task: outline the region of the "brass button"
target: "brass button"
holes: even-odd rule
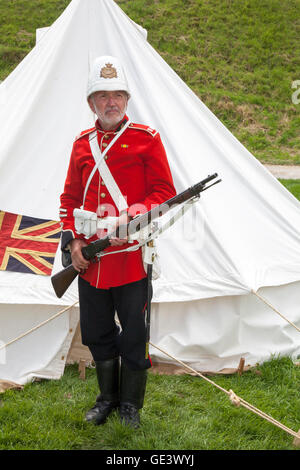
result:
[[[99,195],[103,198],[106,197],[106,193],[102,193]]]
[[[107,147],[108,144],[104,142],[105,143],[102,143],[103,148],[104,147]]]
[[[105,134],[104,137],[107,141],[110,137],[108,134]]]
[[[106,154],[104,158],[106,161],[108,158],[108,156]]]

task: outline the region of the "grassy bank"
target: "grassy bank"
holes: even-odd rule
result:
[[[293,81],[300,80],[300,44],[299,40],[300,22],[300,0],[294,0],[150,0],[116,0],[120,7],[135,21],[148,30],[148,40],[168,63],[241,142],[260,160],[264,162],[285,164],[300,163],[300,105],[293,104],[292,95],[295,91],[292,87]],[[63,11],[70,0],[0,0],[0,80],[5,78],[8,74],[34,45],[36,28],[50,25]]]
[[[292,103],[292,82],[300,78],[300,45],[298,40],[300,28],[300,1],[258,0],[245,1],[235,0],[170,0],[149,2],[120,0],[119,4],[134,21],[139,22],[149,31],[149,41],[172,67],[200,98],[253,154],[261,161],[272,163],[300,163],[300,140],[298,131],[300,126],[300,107]]]
[[[299,200],[300,200],[300,180],[284,180],[280,179],[279,181]]]

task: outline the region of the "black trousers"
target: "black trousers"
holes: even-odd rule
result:
[[[145,310],[146,309],[148,284],[146,278],[139,281],[108,289],[98,289],[92,286],[86,281],[79,276],[78,285],[79,289],[80,311],[80,322],[82,338],[82,343],[89,348],[93,357],[94,361],[99,361],[109,359],[120,356],[129,368],[133,370],[141,370],[151,367],[151,362],[150,358],[145,359],[146,341]],[[117,314],[121,327],[121,330],[115,321],[115,311]]]

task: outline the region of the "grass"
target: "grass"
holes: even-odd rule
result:
[[[1,0],[0,7],[0,80],[3,80],[16,66],[35,45],[36,36],[35,32],[38,28],[51,25],[63,11],[70,2],[66,0]]]
[[[142,427],[136,431],[122,425],[115,411],[105,425],[97,427],[84,421],[84,413],[92,405],[98,392],[94,369],[87,369],[87,378],[82,382],[78,377],[77,365],[66,366],[65,375],[58,381],[43,381],[25,385],[23,391],[8,391],[0,397],[0,418],[1,422],[0,439],[0,449],[21,450],[55,450],[228,450],[298,450],[292,445],[293,437],[242,407],[236,408],[222,391],[218,390],[200,378],[187,375],[177,376],[156,375],[149,373],[145,404],[141,413]],[[238,395],[297,432],[300,421],[300,399],[299,395],[300,369],[288,358],[276,358],[241,375],[221,376],[209,377],[227,390],[232,389]]]
[[[120,7],[135,21],[147,29],[149,42],[200,98],[242,143],[262,162],[286,164],[300,164],[300,104],[293,104],[292,95],[296,90],[292,88],[292,83],[300,78],[300,43],[298,39],[300,28],[300,1],[261,0],[116,0]],[[70,0],[1,0],[0,9],[0,80],[4,79],[34,45],[36,28],[50,25],[63,11]]]
[[[296,197],[299,201],[300,199],[300,180],[296,180],[288,179],[287,180],[279,179],[279,181]]]

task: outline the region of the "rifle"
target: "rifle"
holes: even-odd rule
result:
[[[215,179],[219,174],[215,173],[170,199],[147,212],[133,219],[126,226],[120,226],[112,233],[103,238],[92,242],[86,246],[82,247],[81,251],[85,259],[91,260],[97,256],[103,250],[110,246],[110,237],[119,237],[120,233],[133,234],[146,227],[155,219],[163,215],[175,205],[185,202],[195,197],[199,197],[200,193],[221,181],[220,179],[216,181],[208,186],[206,186],[207,183]],[[66,291],[79,273],[72,264],[51,277],[51,281],[56,295],[60,298]]]

